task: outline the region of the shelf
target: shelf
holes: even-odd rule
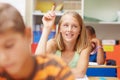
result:
[[[31,14],[34,16],[42,16],[46,13],[41,13],[40,11],[36,11]],[[65,12],[61,13],[59,12],[57,13],[56,11],[56,16],[57,16],[61,17],[64,13]],[[82,17],[82,13],[80,12],[79,13]],[[77,11],[76,10],[76,12],[77,12]]]
[[[120,24],[120,22],[97,22],[100,24]]]
[[[42,13],[38,11],[34,12],[33,11],[32,15],[41,16],[42,16],[46,13]],[[62,13],[57,13],[56,12],[57,16],[62,16],[64,14]]]
[[[120,22],[84,22],[87,24],[120,24]]]

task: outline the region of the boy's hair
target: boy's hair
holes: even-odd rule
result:
[[[21,15],[16,8],[15,8],[9,4],[7,3],[0,3],[0,33],[4,32],[11,29],[17,32],[24,33],[25,25]]]
[[[82,17],[79,15],[80,14],[74,11],[69,11],[65,13],[64,14],[61,18],[58,25],[58,31],[55,37],[56,39],[57,45],[59,50],[64,50],[64,45],[61,34],[60,33],[60,27],[62,22],[64,21],[63,18],[65,15],[69,15],[75,18],[78,22],[81,29],[80,30],[80,35],[79,35],[76,43],[75,50],[79,53],[90,44],[87,42],[89,42],[87,36],[86,29],[83,22]]]
[[[92,26],[88,25],[86,27],[86,31],[87,29],[90,35],[95,35],[96,34],[95,30]]]

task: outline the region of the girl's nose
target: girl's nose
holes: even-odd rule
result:
[[[68,31],[71,31],[72,29],[72,27],[70,25],[68,28]]]

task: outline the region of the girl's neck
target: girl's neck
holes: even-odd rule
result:
[[[63,51],[75,51],[75,43],[67,43],[63,44],[65,45],[65,50]]]

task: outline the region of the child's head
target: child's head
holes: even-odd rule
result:
[[[0,3],[0,69],[4,70],[10,74],[13,75],[19,73],[24,68],[25,64],[28,65],[25,63],[29,63],[30,53],[31,52],[30,49],[30,44],[31,40],[30,35],[30,31],[28,31],[27,27],[26,29],[23,21],[23,20],[19,12],[12,6],[6,3]]]
[[[96,37],[96,33],[94,28],[92,26],[88,25],[87,24],[86,29],[88,36],[88,38],[91,39],[95,37]]]
[[[8,4],[0,3],[0,33],[5,32],[8,30],[12,29],[13,30],[17,32],[24,33],[25,25],[23,21],[22,17],[18,11],[16,10],[17,9]]]
[[[76,43],[75,48],[79,53],[86,45],[87,37],[86,32],[86,28],[85,30],[84,24],[82,18],[79,14],[80,13],[78,13],[74,11],[72,11],[68,12],[64,13],[64,14],[61,18],[58,25],[58,32],[56,36],[57,40],[58,47],[60,50],[64,50],[64,46],[63,39],[64,38],[62,32],[62,30],[66,30],[61,28],[63,27],[64,28],[70,26],[72,26],[71,31],[71,33],[72,31],[75,37],[76,35],[75,39]],[[67,30],[65,31],[67,32]],[[67,35],[67,33],[65,34]]]

